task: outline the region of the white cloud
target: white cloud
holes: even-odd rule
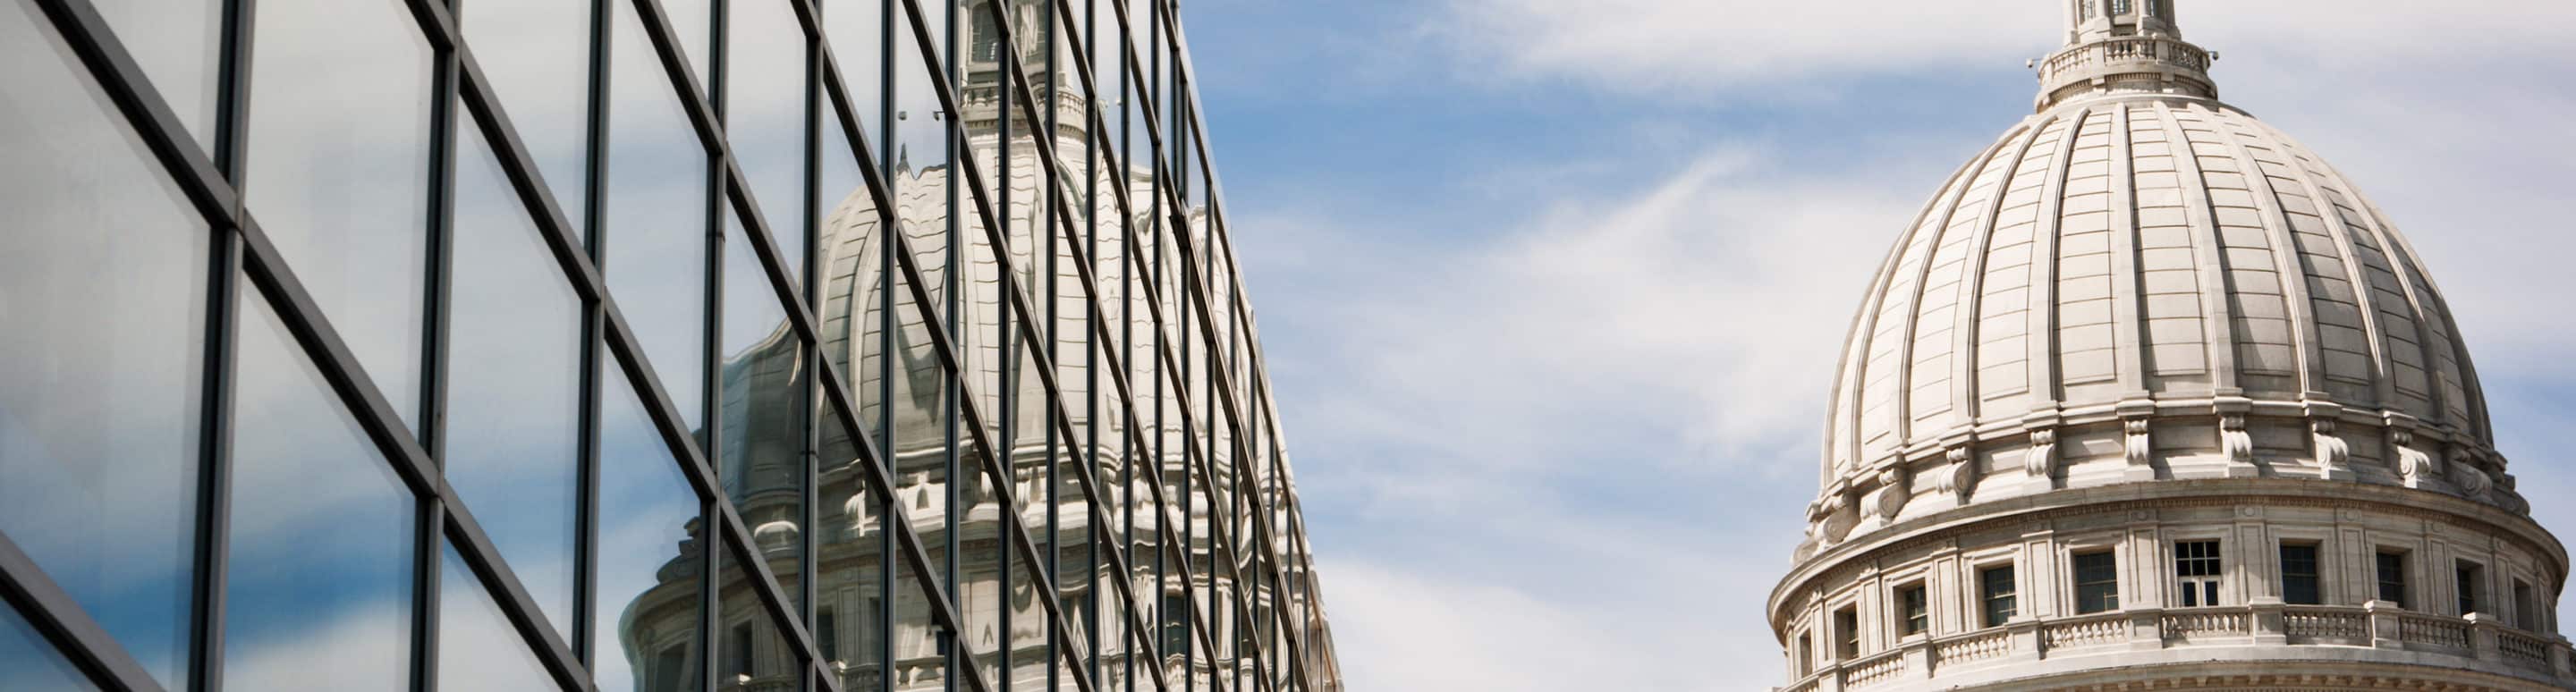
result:
[[[1350,510],[1323,521],[1402,528],[1393,539],[1318,540],[1338,646],[1355,689],[1750,689],[1777,676],[1778,659],[1760,605],[1796,537],[1795,507],[1812,494],[1813,433],[1844,327],[1892,232],[1915,212],[1917,186],[1845,172],[1784,172],[1788,156],[1733,147],[1708,152],[1640,188],[1557,199],[1495,236],[1465,238],[1310,224],[1253,227],[1243,235],[1264,300],[1265,333],[1301,340],[1328,333],[1344,338],[1272,351],[1289,403],[1307,495]],[[1624,666],[1622,660],[1692,660],[1705,666]]]
[[[1672,451],[1670,457],[1633,463],[1695,473],[1724,470],[1774,473],[1804,467],[1776,452],[1807,443],[1848,317],[1892,233],[1916,208],[1920,186],[1819,171],[1784,175],[1785,157],[1734,148],[1709,152],[1643,190],[1555,200],[1524,224],[1460,249],[1450,241],[1390,242],[1383,232],[1310,224],[1257,226],[1246,235],[1304,256],[1337,258],[1329,265],[1293,257],[1256,259],[1255,276],[1277,276],[1265,264],[1300,279],[1294,287],[1266,287],[1270,316],[1367,337],[1323,345],[1329,353],[1300,350],[1281,368],[1329,370],[1364,387],[1307,389],[1290,395],[1325,396],[1302,411],[1301,435],[1354,436],[1423,453],[1366,469],[1383,491],[1429,501],[1419,493],[1466,490],[1454,466],[1536,472],[1557,454],[1594,454],[1641,445]],[[1283,316],[1277,302],[1296,301]]]
[[[1442,0],[1420,30],[1458,58],[1418,89],[1433,93],[1467,84],[1577,111],[1577,93],[1759,101],[1762,108],[1695,120],[1694,102],[1635,115],[1686,134],[1633,126],[1581,133],[1592,149],[1526,145],[1512,170],[1455,172],[1411,181],[1373,170],[1355,177],[1388,186],[1346,200],[1318,192],[1352,185],[1338,171],[1308,183],[1238,187],[1230,202],[1300,471],[1342,660],[1355,689],[1756,689],[1781,681],[1778,650],[1759,610],[1798,535],[1797,507],[1816,492],[1812,466],[1834,356],[1867,280],[1918,205],[1978,144],[1957,128],[2004,130],[2024,103],[1935,103],[1949,113],[1992,106],[1993,122],[1923,122],[1918,108],[1873,117],[1799,97],[1924,76],[2026,78],[2018,63],[2053,48],[2056,17],[2035,1],[1772,3],[1728,0]],[[2557,307],[2576,298],[2560,266],[2576,249],[2562,188],[2576,177],[2576,132],[2555,124],[2576,102],[2555,88],[2576,71],[2576,4],[2487,0],[2440,4],[2306,0],[2227,4],[2183,0],[2191,38],[2225,53],[2217,76],[2228,97],[2321,152],[2398,222],[2448,295],[2490,390],[2505,448],[2533,498],[2576,485],[2543,451],[2565,447],[2551,421],[2576,411],[2576,365],[2560,355],[2576,337]],[[2542,523],[2566,531],[2576,510],[2540,503]],[[1543,110],[1486,114],[1505,132]],[[1694,662],[1692,673],[1625,664],[1640,660]],[[1831,108],[1836,128],[1797,123]],[[1669,146],[1673,142],[1738,142],[1713,149]]]
[[[1578,3],[1549,0],[1445,0],[1421,28],[1463,57],[1465,70],[1499,69],[1506,77],[1566,81],[1623,91],[1775,89],[1820,78],[1946,71],[1972,67],[2003,70],[2058,47],[2061,16],[2037,0],[1981,0],[1931,3],[1906,0],[1845,0],[1793,3],[1746,0],[1600,0]],[[2461,46],[2478,45],[2481,54],[2547,54],[2565,47],[2576,23],[2576,4],[2530,0],[2472,0],[2436,4],[2399,0],[2279,0],[2255,3],[2185,2],[2178,8],[2186,33],[2203,45],[2226,52],[2272,45],[2367,47],[2344,52],[2339,64],[2396,62],[2462,54]]]

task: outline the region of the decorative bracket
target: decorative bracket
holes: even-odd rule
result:
[[[2349,465],[2349,444],[2337,433],[2337,420],[2329,417],[2318,417],[2310,419],[2316,457],[2320,465],[2321,478],[2329,480],[2351,480],[2356,476]]]

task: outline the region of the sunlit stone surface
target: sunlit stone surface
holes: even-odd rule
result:
[[[2043,85],[2036,111],[1955,173],[1903,232],[1863,300],[1832,387],[1821,481],[1795,567],[1770,596],[1768,615],[1786,651],[1791,690],[1884,689],[2563,689],[2576,681],[2554,614],[2567,563],[2561,543],[2534,522],[2497,450],[2474,367],[2442,295],[2398,229],[2321,157],[2218,97],[2207,51],[2182,40],[2170,0],[2086,0],[2068,5],[2068,47],[2036,64]]]

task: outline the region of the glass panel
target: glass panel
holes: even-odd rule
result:
[[[217,108],[217,82],[220,65],[222,8],[226,4],[218,0],[185,0],[178,2],[139,0],[94,0],[92,4],[180,121],[209,155],[213,150]]]
[[[890,102],[885,91],[887,84],[883,77],[887,11],[896,4],[885,0],[821,0],[825,36],[836,63],[851,106],[859,111],[853,114],[871,144],[884,151],[884,109]],[[824,186],[825,204],[839,199],[845,187]],[[827,161],[847,150],[845,144],[842,149],[825,148],[824,153]],[[837,130],[837,123],[826,120],[825,130]]]
[[[397,0],[267,0],[257,7],[245,201],[298,277],[398,414],[417,430],[426,263],[426,199],[428,188],[431,54],[409,12]]]
[[[235,420],[223,675],[228,689],[396,689],[409,678],[415,500],[256,290],[242,295],[234,411]]]
[[[840,419],[826,404],[821,414],[822,438],[817,498],[821,525],[816,529],[817,609],[815,632],[821,649],[846,690],[877,691],[884,675],[884,632],[890,623],[883,607],[894,595],[884,576],[892,570],[893,555],[885,522],[888,510],[881,496],[868,489],[853,437],[840,423]]]
[[[2109,551],[2074,555],[2072,559],[2078,614],[2086,614],[2113,610],[2119,608],[2116,557]]]
[[[679,464],[648,417],[634,388],[616,365],[602,361],[600,394],[597,605],[591,625],[595,644],[594,676],[601,690],[656,692],[699,689],[699,580],[704,568],[700,526],[701,502],[681,472]]]
[[[725,114],[730,144],[754,199],[760,204],[767,230],[778,248],[791,284],[801,292],[806,255],[804,186],[807,102],[805,96],[807,53],[801,27],[788,0],[757,0],[730,3]]]
[[[765,691],[794,691],[802,673],[809,669],[801,652],[791,647],[758,595],[752,591],[751,573],[732,561],[735,553],[727,551],[720,560],[725,566],[719,605],[719,627],[715,628],[717,639],[718,685],[721,690]]]
[[[552,677],[451,545],[443,551],[440,585],[437,685],[442,690],[541,690],[558,688]]]
[[[2394,603],[2403,608],[2408,606],[2406,563],[2404,553],[2380,552],[2375,554],[2375,566],[2378,600]]]
[[[892,689],[914,691],[970,689],[966,684],[951,684],[947,654],[951,646],[942,640],[946,633],[932,617],[928,582],[905,561],[897,560],[893,637],[891,642],[894,659]],[[934,553],[932,563],[936,569],[937,557]]]
[[[667,14],[671,30],[676,33],[687,66],[696,76],[701,89],[708,88],[708,77],[713,73],[710,67],[713,53],[709,45],[713,35],[711,17],[712,10],[710,0],[668,0],[660,4]],[[637,44],[645,46],[646,52],[651,50],[649,44]]]
[[[599,242],[605,246],[605,274],[612,291],[663,387],[689,428],[695,429],[703,422],[707,256],[707,156],[631,12],[618,13],[619,34],[614,45],[605,221]]]
[[[2318,548],[2314,545],[2283,545],[2280,549],[2280,564],[2284,601],[2291,604],[2317,604],[2322,602],[2319,581]]]
[[[101,688],[91,682],[48,641],[44,638],[6,602],[0,602],[0,689],[65,691],[72,690],[96,690]]]
[[[803,532],[807,416],[812,410],[806,399],[808,363],[801,339],[787,324],[785,312],[748,241],[728,213],[723,321],[720,416],[723,424],[717,439],[720,478],[762,553],[772,561],[771,567],[784,593],[799,594],[796,577],[805,542]]]
[[[513,2],[467,3],[459,8],[458,19],[479,63],[517,130],[516,134],[536,165],[561,210],[582,234],[587,190],[585,178],[589,84],[591,3],[587,0],[521,0]],[[460,110],[459,122],[470,120]]]
[[[443,464],[448,478],[534,600],[569,642],[573,628],[574,553],[578,485],[581,304],[473,123],[459,121],[450,298],[448,414]]]
[[[187,638],[199,453],[198,428],[207,228],[146,151],[32,6],[12,1],[0,10],[0,58],[10,65],[0,100],[0,202],[9,221],[0,227],[0,302],[6,328],[0,330],[0,527],[164,685],[177,685],[189,666]]]

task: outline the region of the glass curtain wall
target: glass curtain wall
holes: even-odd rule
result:
[[[1340,681],[1250,310],[1237,270],[1174,0],[182,0],[151,12],[104,0],[0,0],[0,208],[12,210],[0,235],[0,672],[5,689],[455,689],[1338,692]]]

